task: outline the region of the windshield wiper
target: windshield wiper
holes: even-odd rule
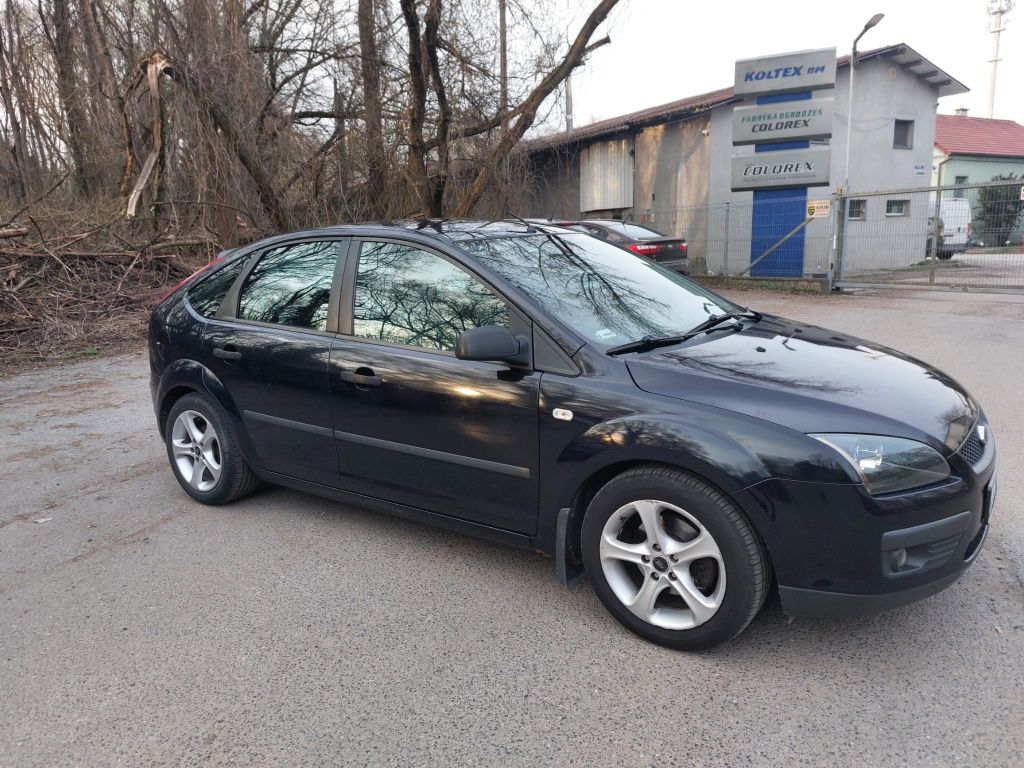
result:
[[[760,320],[762,316],[758,313],[746,309],[733,312],[727,312],[720,315],[711,315],[701,323],[686,332],[688,336],[697,334],[715,327],[726,321],[735,319],[744,318],[752,319],[756,322]]]
[[[606,354],[614,356],[630,352],[640,352],[684,342],[704,332],[709,333],[713,331],[727,329],[716,327],[731,319],[748,318],[757,322],[762,318],[761,314],[747,309],[741,311],[725,313],[721,315],[713,315],[698,325],[683,334],[669,335],[656,337],[650,336],[645,336],[638,340],[612,347],[606,350]]]

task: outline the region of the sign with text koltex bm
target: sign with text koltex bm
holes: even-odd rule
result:
[[[745,155],[737,155],[732,157],[731,189],[735,191],[828,185],[831,150],[828,146],[767,152]]]
[[[734,91],[736,96],[746,96],[770,93],[782,93],[812,90],[833,87],[836,77],[836,48],[826,48],[737,61],[735,65],[735,80]]]
[[[738,107],[733,110],[733,145],[764,144],[798,140],[822,140],[830,137],[832,132],[833,99],[829,97],[817,99]]]

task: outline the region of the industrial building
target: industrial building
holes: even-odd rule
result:
[[[733,191],[732,174],[733,155],[755,154],[754,146],[734,146],[734,107],[755,104],[754,98],[739,96],[729,87],[533,140],[527,144],[532,180],[522,207],[533,215],[575,218],[618,218],[649,223],[666,234],[685,236],[690,243],[691,263],[712,273],[731,271],[752,259],[753,191]],[[968,91],[962,83],[904,43],[857,54],[849,169],[845,166],[850,74],[849,56],[836,60],[834,88],[821,94],[832,97],[830,139],[811,141],[810,147],[831,148],[827,183],[808,191],[811,198],[827,198],[848,179],[853,193],[926,187],[932,180],[937,98]],[[921,246],[908,247],[907,259],[921,256],[928,215],[926,199],[891,202],[883,195],[868,195],[851,210],[850,230],[884,221],[886,230],[899,236],[900,218],[905,219],[907,232],[921,231]],[[825,219],[808,224],[799,249],[778,274],[820,275],[828,269],[831,222]],[[870,238],[853,239],[850,247],[870,247]]]

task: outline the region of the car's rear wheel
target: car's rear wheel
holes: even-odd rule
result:
[[[245,460],[235,434],[219,406],[202,395],[195,393],[180,398],[169,411],[165,427],[165,438],[168,455],[174,475],[184,490],[195,499],[203,503],[215,505],[230,502],[251,493],[258,486],[258,480]]]
[[[713,487],[694,476],[668,466],[646,466],[632,469],[613,479],[599,491],[590,504],[584,520],[582,543],[586,571],[600,600],[621,623],[644,638],[672,648],[690,650],[710,648],[734,637],[748,625],[764,603],[770,578],[766,556],[754,531],[734,504]]]

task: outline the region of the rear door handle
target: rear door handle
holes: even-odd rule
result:
[[[362,367],[354,371],[342,371],[340,374],[341,379],[359,386],[367,387],[372,386],[380,386],[384,383],[382,378],[374,374],[372,370],[368,368]]]
[[[242,353],[230,347],[213,347],[213,356],[224,360],[233,361],[241,359]]]

